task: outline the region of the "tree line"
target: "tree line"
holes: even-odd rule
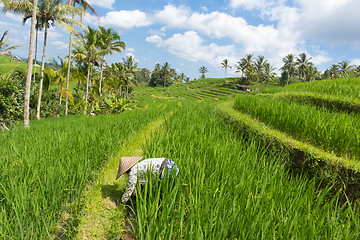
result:
[[[19,120],[20,116],[24,115],[24,125],[28,127],[30,118],[39,118],[51,116],[84,113],[114,113],[123,111],[132,99],[132,89],[139,84],[147,84],[151,86],[168,86],[176,82],[190,81],[184,73],[179,74],[167,63],[156,63],[153,72],[145,68],[138,68],[136,60],[133,56],[127,56],[119,62],[108,64],[105,58],[110,54],[123,52],[126,48],[125,44],[113,29],[100,26],[93,28],[86,26],[82,23],[82,16],[87,12],[99,17],[96,11],[86,0],[68,0],[65,4],[60,0],[0,0],[3,5],[3,12],[11,12],[23,15],[23,23],[31,19],[30,39],[27,72],[15,71],[6,76],[1,77],[0,107],[1,113],[0,122]],[[60,26],[69,33],[69,48],[68,57],[52,59],[50,64],[46,63],[46,52],[48,28]],[[37,56],[38,34],[41,29],[44,33],[40,72],[36,70]],[[9,53],[18,46],[9,46],[9,39],[5,37],[9,31],[5,31],[0,40],[0,47],[1,53]],[[10,97],[17,96],[16,102],[23,105],[24,109],[19,109],[18,104],[10,104]],[[15,105],[17,110],[15,115]]]
[[[283,65],[279,70],[281,71],[281,75],[279,78],[280,83],[282,86],[290,84],[291,80],[295,78],[299,81],[303,82],[333,78],[348,77],[346,76],[360,77],[360,65],[351,65],[349,61],[343,61],[332,65],[331,68],[327,69],[322,73],[316,68],[311,60],[313,58],[307,56],[305,52],[298,54],[298,56],[294,54],[289,54],[282,59]],[[227,70],[231,68],[235,69],[234,73],[241,73],[241,82],[245,84],[261,83],[261,82],[265,83],[265,88],[271,81],[272,83],[276,75],[276,68],[271,65],[268,60],[266,60],[264,56],[259,55],[256,59],[253,54],[248,54],[242,58],[233,66],[230,65],[228,59],[224,59],[220,66],[225,69],[225,80],[226,82]],[[199,67],[200,78],[205,78],[205,75],[208,71],[207,67],[203,66]]]

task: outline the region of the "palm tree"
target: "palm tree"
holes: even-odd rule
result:
[[[311,62],[309,61],[313,58],[312,57],[308,58],[307,57],[305,52],[299,54],[299,57],[296,58],[296,65],[298,66],[299,76],[300,78],[304,79],[305,77],[306,72],[306,68],[310,65]]]
[[[235,66],[237,70],[235,71],[236,73],[241,72],[242,74],[241,78],[242,77],[244,76],[245,68],[246,70],[245,65],[244,59],[240,59],[240,61],[238,61],[236,66]]]
[[[121,96],[122,86],[123,84],[128,85],[128,82],[126,69],[123,63],[119,62],[117,63],[115,63],[111,64],[111,66],[107,68],[107,72],[109,72],[108,76],[109,75],[107,83],[106,83],[109,88],[114,92],[120,93]]]
[[[10,50],[15,49],[19,47],[22,47],[17,45],[11,46],[9,46],[8,41],[9,43],[9,38],[5,38],[8,33],[9,30],[6,30],[3,34],[1,38],[0,39],[0,54],[8,53],[11,57],[11,60],[13,60],[13,55]]]
[[[337,78],[338,76],[339,71],[338,66],[337,64],[333,64],[330,69],[329,71],[330,73],[330,77],[333,78]]]
[[[265,66],[265,64],[269,63],[268,62],[265,58],[264,56],[260,55],[259,55],[257,59],[256,58],[254,66],[256,71],[261,72]]]
[[[75,39],[75,46],[73,51],[74,57],[77,61],[87,66],[86,90],[85,95],[85,102],[84,115],[86,115],[88,100],[89,88],[91,76],[91,71],[93,64],[96,64],[100,60],[103,53],[98,47],[98,43],[99,31],[92,28],[88,27],[84,35],[79,40]]]
[[[265,64],[269,63],[268,62],[265,58],[265,57],[261,55],[260,54],[256,60],[255,59],[254,68],[257,73],[258,77],[258,78],[261,82],[262,79],[261,79],[263,75],[263,73],[262,75],[264,68]]]
[[[360,76],[360,65],[356,66],[355,65],[354,70],[355,76],[358,77]]]
[[[125,44],[124,42],[120,40],[120,36],[110,28],[109,29],[105,29],[104,27],[99,26],[99,43],[98,41],[99,46],[103,51],[103,58],[101,59],[100,68],[101,68],[100,75],[99,92],[101,97],[102,86],[103,68],[103,67],[105,60],[105,55],[111,54],[114,52],[122,53],[120,52],[125,49]]]
[[[253,60],[253,54],[248,54],[245,56],[246,57],[241,60],[243,65],[244,65],[244,69],[245,71],[251,67],[252,67],[254,63]]]
[[[321,76],[321,74],[314,65],[313,63],[310,63],[305,70],[305,80],[308,81],[314,81],[315,79],[319,79]]]
[[[182,74],[179,74],[178,81],[181,83],[185,81],[187,77],[186,76],[184,73],[180,73]]]
[[[42,87],[44,74],[45,62],[45,57],[47,38],[48,27],[58,24],[62,26],[68,30],[75,30],[68,24],[75,24],[79,25],[79,21],[67,17],[71,14],[76,15],[84,12],[69,5],[64,5],[62,0],[42,0],[37,8],[36,19],[37,17],[37,24],[44,28],[44,37],[43,52],[41,70],[39,89],[37,109],[37,119],[40,119],[40,111],[42,91]],[[16,13],[24,14],[24,22],[29,17],[28,13],[32,11],[33,7],[33,3],[29,1],[7,1],[8,3],[6,9],[12,11]]]
[[[30,95],[31,81],[32,65],[34,45],[35,26],[36,20],[37,4],[37,0],[33,0],[33,8],[31,20],[30,42],[29,47],[28,63],[27,68],[27,72],[26,83],[24,101],[24,126],[28,128],[30,127],[29,122],[29,111]]]
[[[167,78],[170,72],[171,67],[170,66],[168,62],[165,62],[163,65],[162,69],[163,73],[163,79],[164,77],[163,83],[164,85],[163,86],[165,87],[165,83],[167,82]]]
[[[205,73],[209,72],[208,71],[207,67],[203,66],[199,68],[199,71],[201,74],[200,78],[205,79]]]
[[[295,69],[295,64],[294,60],[295,56],[293,54],[289,54],[281,60],[284,62],[284,66],[279,69],[287,73],[287,83],[286,83],[288,86],[290,78],[294,75]]]
[[[222,63],[221,62],[222,68],[226,69],[225,70],[225,83],[226,81],[226,76],[227,68],[233,68],[229,65],[228,60],[229,59],[224,59]]]
[[[249,66],[251,67],[246,68],[245,75],[247,79],[250,83],[255,81],[256,80],[257,72],[258,71],[256,71],[254,66]]]
[[[80,4],[82,9],[85,11],[88,9],[90,9],[92,13],[94,13],[98,18],[98,15],[94,8],[86,1],[84,0],[68,0],[67,3],[68,4],[74,7],[77,5],[75,4]],[[70,73],[71,66],[72,60],[71,55],[73,40],[73,35],[72,37],[73,31],[70,32],[69,46],[68,65],[68,70],[66,80],[66,88],[69,89]],[[66,97],[65,110],[65,115],[68,115],[68,97]],[[72,15],[72,18],[74,18],[74,15]],[[101,87],[100,90],[101,92]]]
[[[339,67],[339,71],[342,77],[348,76],[348,75],[352,68],[352,65],[350,65],[350,61],[343,61],[338,64]]]
[[[126,90],[126,94],[130,93],[129,92],[128,90],[129,88],[129,84],[131,83],[132,85],[132,81],[134,78],[134,73],[138,70],[137,65],[136,61],[135,63],[135,58],[131,55],[124,58],[123,59],[123,63],[126,73],[126,79],[125,77],[126,82],[126,86],[127,86]]]
[[[265,80],[265,88],[266,88],[269,81],[273,80],[276,74],[276,73],[273,71],[277,69],[273,67],[268,63],[265,63],[263,69],[263,73]]]
[[[67,93],[68,92],[69,92],[68,88],[64,88],[66,89],[64,90],[63,86],[66,82],[66,75],[68,66],[68,62],[63,59],[60,57],[58,57],[59,62],[55,59],[54,58],[51,62],[52,64],[55,68],[55,82],[59,83],[60,85],[59,95],[60,95],[59,105],[63,104],[62,103],[62,98],[63,92]],[[66,96],[68,95],[66,94],[65,94]]]

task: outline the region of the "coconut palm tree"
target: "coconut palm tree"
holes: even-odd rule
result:
[[[329,71],[330,73],[330,77],[333,78],[337,78],[339,73],[338,65],[337,64],[333,64],[330,69]]]
[[[187,78],[185,74],[186,73],[183,73],[179,74],[179,75],[178,79],[179,83],[183,83],[186,79]]]
[[[307,57],[305,52],[301,53],[300,53],[298,57],[296,59],[296,65],[298,66],[299,76],[300,78],[304,80],[305,78],[306,70],[309,65],[310,67],[311,62],[309,61],[313,58],[311,57],[309,58]]]
[[[233,68],[229,65],[228,60],[229,59],[224,59],[222,63],[221,64],[222,68],[226,69],[225,70],[225,82],[226,80],[226,73],[228,68]]]
[[[29,122],[29,109],[30,97],[31,79],[33,54],[34,48],[35,26],[36,20],[37,4],[37,0],[33,0],[33,8],[31,20],[30,42],[29,47],[28,63],[27,68],[27,72],[26,83],[24,101],[24,126],[28,128],[30,127]]]
[[[171,69],[171,68],[168,62],[165,62],[162,67],[162,70],[160,70],[164,73],[162,74],[163,76],[163,80],[164,78],[163,83],[164,85],[163,85],[165,88],[165,83],[167,82],[167,77],[169,76]]]
[[[257,59],[255,61],[254,66],[256,71],[261,72],[262,72],[263,69],[268,62],[265,58],[264,56],[260,55],[259,55]]]
[[[86,90],[85,95],[85,102],[84,115],[86,115],[89,93],[89,88],[91,76],[91,70],[94,64],[96,65],[101,58],[103,54],[102,50],[98,48],[99,31],[89,27],[88,28],[79,40],[75,38],[74,51],[73,49],[74,58],[77,61],[87,66]]]
[[[244,76],[245,68],[246,70],[245,66],[245,62],[243,60],[245,59],[240,59],[235,66],[236,67],[236,71],[234,72],[238,73],[240,72],[242,73],[241,77],[242,77]]]
[[[62,103],[62,100],[63,92],[67,93],[68,92],[69,92],[68,88],[63,89],[65,82],[66,84],[66,76],[68,69],[67,71],[68,66],[68,62],[61,58],[62,57],[57,57],[57,61],[56,59],[52,59],[51,63],[55,68],[55,82],[60,84],[60,88],[59,93],[60,97],[59,101],[59,105],[63,104]]]
[[[352,65],[350,65],[350,61],[343,61],[338,64],[339,69],[339,73],[340,73],[342,77],[344,77],[348,76],[350,71],[351,71],[352,67]]]
[[[276,75],[276,73],[274,71],[277,69],[273,67],[268,63],[265,63],[263,67],[263,69],[262,73],[265,79],[265,89],[267,86],[268,82],[273,80]]]
[[[205,79],[205,73],[209,72],[208,71],[207,67],[203,66],[199,68],[199,71],[201,74],[200,78]]]
[[[8,33],[9,30],[6,30],[3,34],[1,38],[0,39],[0,54],[4,54],[6,53],[10,55],[11,56],[11,60],[13,60],[13,55],[10,50],[15,49],[22,46],[15,45],[13,46],[9,46],[9,38],[5,38]]]
[[[110,28],[107,29],[103,27],[99,26],[99,39],[98,43],[100,48],[103,50],[103,54],[100,65],[100,75],[99,92],[101,97],[102,85],[103,71],[103,67],[105,60],[105,55],[107,55],[111,54],[114,52],[122,53],[120,52],[125,49],[125,44],[124,42],[120,40],[120,36]]]
[[[118,93],[121,95],[123,85],[127,85],[128,87],[128,81],[126,69],[123,63],[119,62],[118,63],[114,63],[109,67],[108,67],[107,71],[111,73],[107,75],[109,75],[108,78],[108,80],[106,84],[111,91],[114,92]]]
[[[37,8],[36,19],[37,17],[37,24],[42,25],[44,29],[44,37],[43,52],[41,70],[39,89],[37,109],[37,119],[40,119],[40,112],[42,91],[42,87],[44,74],[45,62],[45,57],[47,38],[48,28],[57,24],[70,31],[75,30],[68,24],[75,25],[80,25],[79,21],[72,19],[67,16],[72,15],[77,15],[83,12],[81,9],[77,9],[69,5],[64,5],[62,0],[42,0]],[[29,15],[28,13],[32,11],[33,7],[33,3],[29,1],[8,1],[8,4],[6,4],[7,10],[12,11],[16,13],[24,14],[24,20],[25,22]]]
[[[243,65],[244,65],[244,69],[245,71],[251,67],[253,66],[254,62],[253,58],[253,54],[248,54],[245,56],[246,57],[241,60]]]
[[[292,54],[288,54],[287,56],[282,59],[282,60],[284,63],[283,67],[280,68],[282,71],[287,73],[287,83],[286,83],[288,86],[291,77],[294,75],[295,71],[295,63],[294,58],[296,57]]]
[[[255,60],[254,64],[254,68],[257,73],[258,76],[257,77],[259,81],[261,81],[263,76],[263,72],[265,64],[269,63],[268,62],[265,58],[265,57],[261,55],[260,54],[256,60]]]
[[[77,5],[75,4],[79,4],[84,11],[87,11],[89,8],[90,10],[90,11],[98,17],[98,15],[94,8],[86,1],[84,0],[68,0],[67,3],[68,4],[74,7]],[[73,40],[73,31],[70,32],[69,46],[68,65],[68,70],[66,80],[66,88],[69,89],[70,73],[71,66],[72,60],[71,55]],[[65,110],[65,115],[68,115],[68,97],[66,97]],[[74,18],[74,15],[71,17]],[[101,92],[101,87],[100,90]]]

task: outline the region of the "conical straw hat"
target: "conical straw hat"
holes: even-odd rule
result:
[[[119,164],[119,166],[117,175],[116,179],[117,179],[128,170],[132,167],[139,161],[144,157],[121,157]]]

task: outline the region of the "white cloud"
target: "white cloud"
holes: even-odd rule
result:
[[[296,28],[301,28],[304,37],[331,44],[342,43],[358,43],[360,36],[360,32],[356,30],[360,21],[360,16],[359,12],[360,6],[360,1],[356,0],[344,0],[340,1],[336,0],[319,0],[315,1],[311,0],[296,0],[300,5],[300,16],[298,22],[291,27]]]
[[[193,62],[204,61],[215,66],[219,64],[219,59],[223,59],[226,55],[233,55],[236,51],[235,45],[227,45],[221,46],[214,43],[205,44],[203,39],[196,32],[192,31],[188,31],[183,34],[175,34],[171,37],[167,39],[164,39],[158,35],[154,35],[150,37],[146,38],[146,41],[157,44],[158,47],[163,47],[167,48],[169,52],[179,57]]]
[[[316,65],[315,66],[317,65],[321,65],[329,62],[333,59],[326,54],[324,55],[320,54],[315,56],[312,58],[312,62]]]
[[[126,48],[127,53],[128,52],[132,52],[136,50],[133,48]]]
[[[127,30],[136,27],[141,27],[148,26],[152,24],[151,20],[147,17],[146,13],[142,12],[138,10],[128,11],[122,10],[120,11],[113,11],[106,13],[105,17],[100,17],[100,21],[101,25],[106,26],[123,29],[123,30]],[[90,22],[93,17],[92,17],[88,15],[87,14],[87,18],[91,18],[86,20]]]
[[[22,23],[23,19],[23,16],[18,14],[15,14],[11,12],[6,12],[5,15],[6,17],[19,23]],[[31,19],[26,22],[26,23],[31,22]]]
[[[356,58],[358,59],[352,59],[351,62],[352,65],[360,65],[360,58]]]
[[[238,8],[240,7],[244,8],[248,10],[251,10],[257,8],[262,8],[267,5],[267,3],[270,1],[262,0],[230,0],[230,6],[234,8]]]
[[[208,37],[216,39],[229,39],[236,43],[241,50],[237,52],[239,58],[248,53],[252,53],[255,55],[263,55],[271,61],[275,66],[280,66],[282,57],[286,56],[290,52],[300,52],[299,33],[290,31],[286,28],[277,28],[272,25],[265,25],[253,26],[248,24],[246,20],[240,17],[235,17],[228,14],[216,11],[209,13],[203,13],[193,12],[188,7],[182,6],[177,7],[172,5],[166,5],[164,9],[158,12],[154,16],[154,21],[163,24],[169,28],[184,29],[201,33]],[[154,35],[152,40],[163,40],[159,35]]]
[[[102,1],[94,0],[88,0],[87,2],[91,5],[95,5],[105,8],[109,9],[113,9],[112,5],[115,3],[115,0],[100,0]]]
[[[59,50],[63,50],[68,48],[68,44],[65,43],[65,42],[58,40],[56,41],[52,41],[51,43],[56,46],[57,46],[58,51]]]
[[[154,21],[164,24],[167,26],[172,27],[186,27],[186,24],[185,26],[183,25],[188,19],[191,13],[191,9],[190,8],[183,5],[177,7],[173,5],[168,5],[164,7],[164,9],[154,14]]]
[[[204,12],[208,12],[209,11],[207,7],[206,6],[202,6],[201,8]]]
[[[360,1],[354,0],[294,0],[291,7],[289,1],[281,0],[230,0],[230,6],[234,8],[242,8],[248,10],[258,9],[263,17],[269,17],[269,20],[278,22],[278,29],[283,29],[291,33],[301,34],[301,38],[306,40],[317,41],[328,44],[351,43],[359,45],[358,40],[360,37],[360,31],[353,31],[358,28],[360,20],[360,15],[358,11],[360,8]]]

